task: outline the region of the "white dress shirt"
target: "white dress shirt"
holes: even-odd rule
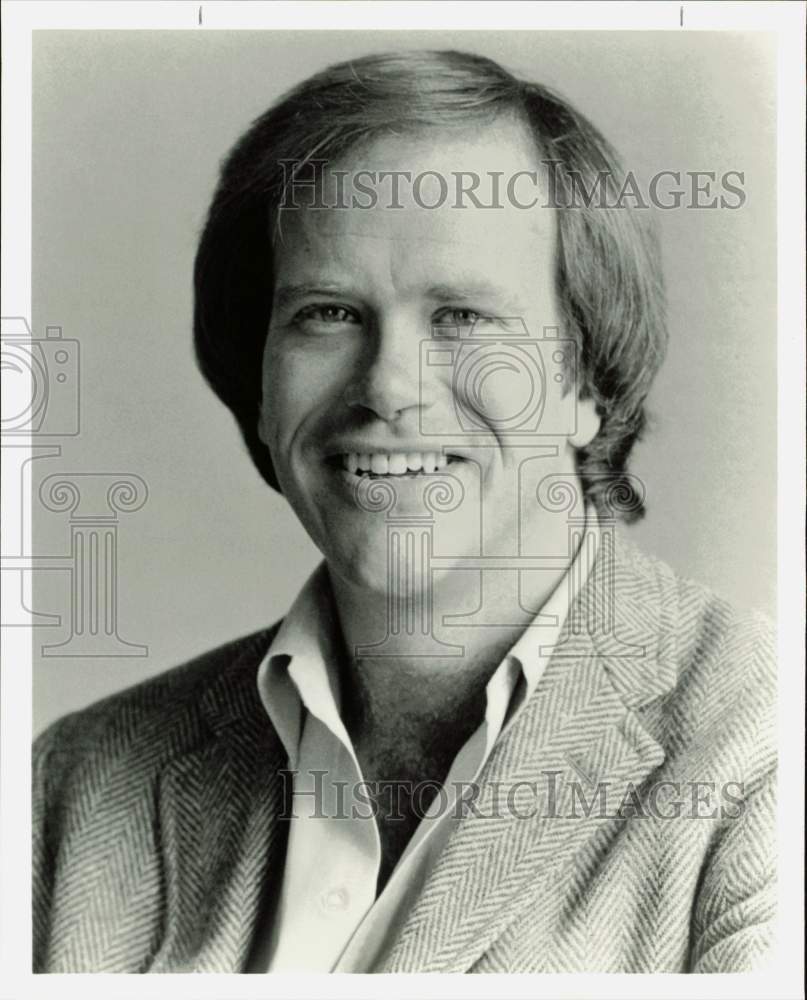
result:
[[[382,857],[379,832],[366,797],[361,796],[362,773],[341,717],[339,679],[333,641],[339,635],[324,562],[311,575],[283,622],[257,673],[260,697],[288,755],[293,778],[294,802],[280,896],[268,926],[259,929],[249,967],[252,972],[371,972],[380,964],[405,916],[420,893],[427,876],[463,810],[457,798],[476,781],[496,742],[517,717],[539,682],[573,600],[589,576],[599,545],[599,529],[595,512],[589,508],[584,536],[573,563],[540,612],[553,622],[527,627],[487,683],[485,719],[456,755],[440,793],[435,795],[379,896],[375,894]]]

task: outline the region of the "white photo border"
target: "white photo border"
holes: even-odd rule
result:
[[[779,819],[779,954],[766,974],[688,977],[685,985],[674,975],[629,976],[592,974],[478,977],[405,975],[385,977],[383,989],[390,998],[426,995],[469,998],[486,996],[631,997],[796,997],[803,997],[804,631],[805,308],[803,267],[805,256],[804,199],[804,5],[786,3],[371,3],[357,2],[200,3],[30,3],[6,1],[3,6],[2,316],[31,316],[31,74],[32,32],[42,29],[244,30],[325,29],[435,29],[548,29],[773,32],[778,39],[778,428],[778,572],[780,792]],[[31,933],[30,760],[32,701],[31,634],[24,628],[2,629],[0,801],[0,997],[108,997],[111,989],[117,997],[265,997],[268,985],[261,976],[115,976],[111,983],[106,975],[34,976],[30,970]],[[271,994],[286,997],[374,997],[380,985],[370,976],[280,976],[272,979]],[[4,521],[16,513],[4,508]]]

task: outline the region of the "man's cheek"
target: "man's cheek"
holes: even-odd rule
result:
[[[293,400],[284,399],[275,397],[269,409],[266,420],[269,446],[276,464],[280,462],[287,463],[289,458],[289,447],[298,419],[293,407]]]

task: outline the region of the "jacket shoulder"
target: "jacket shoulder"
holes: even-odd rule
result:
[[[619,538],[620,549],[619,565],[631,580],[631,586],[656,603],[660,634],[668,645],[674,641],[675,655],[681,677],[691,667],[697,671],[700,666],[721,658],[730,657],[740,672],[753,674],[758,681],[769,686],[775,679],[775,659],[776,636],[774,622],[759,610],[738,608],[708,586],[679,573],[664,561],[641,550],[623,536]]]
[[[773,708],[777,681],[776,632],[774,623],[759,610],[739,608],[705,585],[675,573],[668,567],[664,567],[674,589],[674,600],[670,602],[675,617],[668,624],[676,630],[679,684],[699,687],[707,703],[719,692],[719,701],[728,704],[744,700],[757,712],[766,708]]]
[[[136,761],[140,768],[159,767],[162,762],[197,745],[208,734],[201,709],[204,692],[214,681],[248,658],[255,661],[268,646],[276,629],[276,625],[225,643],[186,662],[56,720],[36,738],[33,748],[34,779],[47,777],[47,784],[54,789],[62,789],[85,773],[98,774]]]
[[[659,654],[669,673],[669,690],[661,705],[661,728],[669,749],[699,748],[707,758],[717,754],[733,761],[750,778],[768,773],[775,763],[777,666],[775,625],[761,611],[740,609],[705,585],[680,574],[664,562],[631,546],[626,561],[648,596],[652,594],[657,602],[659,622]]]

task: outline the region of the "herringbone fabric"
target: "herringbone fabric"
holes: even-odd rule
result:
[[[775,903],[775,666],[771,628],[761,616],[738,614],[707,590],[641,554],[622,537],[609,552],[610,534],[533,697],[491,754],[477,792],[403,924],[381,972],[736,972],[760,967],[770,949]],[[34,753],[34,970],[49,972],[239,972],[245,968],[255,929],[276,900],[285,853],[283,751],[257,696],[256,672],[274,630],[252,635],[57,722],[37,740]]]

